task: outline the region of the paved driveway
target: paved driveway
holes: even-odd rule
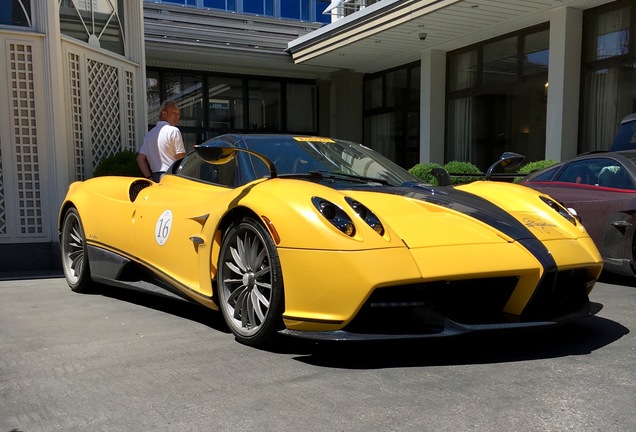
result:
[[[591,299],[606,305],[599,315],[554,331],[412,343],[373,343],[322,346],[290,340],[275,352],[260,351],[236,343],[216,314],[194,305],[125,290],[109,289],[97,294],[72,294],[62,278],[0,281],[0,431],[303,431],[634,431],[636,422],[636,287],[621,280],[607,280],[596,287]]]

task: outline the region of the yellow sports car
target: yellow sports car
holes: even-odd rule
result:
[[[414,338],[452,335],[467,332],[550,326],[594,313],[597,309],[588,297],[603,267],[599,252],[576,216],[543,193],[516,184],[483,180],[456,187],[427,185],[381,155],[359,144],[330,138],[282,135],[224,135],[200,145],[176,163],[158,182],[133,177],[99,177],[72,184],[59,212],[60,245],[65,276],[73,291],[86,291],[93,281],[175,295],[220,311],[238,341],[253,346],[267,346],[280,334],[327,340]],[[497,162],[507,164],[508,156]]]

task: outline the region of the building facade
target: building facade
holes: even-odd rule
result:
[[[61,1],[3,0],[0,15],[0,56],[3,66],[0,70],[0,230],[0,272],[47,269],[59,267],[57,216],[59,206],[70,183],[90,177],[95,167],[104,156],[126,149],[134,149],[146,131],[146,111],[142,8],[140,2],[118,1]]]
[[[407,168],[419,162],[471,161],[483,169],[505,149],[525,154],[528,160],[563,160],[584,151],[608,149],[621,117],[636,110],[636,7],[632,0],[469,0],[139,0],[3,0],[0,10],[0,55],[5,66],[0,71],[0,271],[58,267],[56,212],[70,182],[91,177],[100,159],[125,149],[138,149],[147,129],[155,124],[161,100],[176,99],[182,111],[180,126],[188,147],[224,132],[282,132],[326,135],[365,143]]]
[[[452,160],[471,161],[484,170],[505,149],[525,154],[528,161],[545,159],[562,160],[586,151],[608,150],[621,118],[635,110],[636,11],[634,1],[582,0],[527,1],[463,0],[383,0],[369,5],[289,44],[288,49],[296,64],[330,67],[364,75],[364,142],[408,168],[416,161],[446,162]]]
[[[245,23],[266,23],[270,17],[279,18],[289,1],[267,0],[258,16],[248,12],[237,2],[224,2],[222,6],[213,6],[200,0],[146,0],[146,46],[148,73],[157,87],[148,91],[150,110],[163,98],[174,97],[174,79],[194,80],[200,88],[217,85],[233,90],[219,98],[206,101],[217,108],[196,109],[194,117],[182,125],[192,144],[223,131],[275,131],[320,134],[361,141],[407,168],[424,161],[443,163],[452,160],[470,161],[484,169],[505,150],[523,153],[529,161],[545,159],[561,160],[585,151],[608,149],[620,119],[634,109],[633,69],[636,28],[634,6],[630,0],[552,0],[543,2],[480,0],[355,0],[332,0],[318,26],[298,14],[288,13],[287,26],[297,26],[295,35],[287,32],[281,39],[290,38],[285,51],[294,60],[292,65],[287,58],[277,63],[258,61],[265,46],[252,47],[255,63],[248,64],[212,51],[216,42],[238,47],[235,37],[208,38],[189,55],[178,55],[179,63],[167,61],[160,51],[152,48],[148,28],[152,9],[199,16],[213,28],[225,10]],[[302,105],[310,121],[299,122],[286,118],[290,113],[297,114]],[[164,30],[163,39],[170,55],[171,38],[184,36],[183,28],[178,35]],[[193,33],[186,37],[194,44],[201,30],[186,24]],[[303,9],[317,12],[327,2],[314,2]],[[270,107],[264,120],[257,104]],[[292,83],[300,87],[286,92]],[[281,46],[272,46],[271,56]],[[182,9],[169,9],[178,4]]]

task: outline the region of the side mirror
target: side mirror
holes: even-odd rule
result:
[[[493,171],[496,167],[500,166],[505,169],[513,169],[519,166],[525,158],[525,156],[512,152],[504,152],[501,156],[499,160],[492,164],[488,169],[485,175],[485,179],[488,180],[491,178]]]
[[[229,162],[233,160],[236,153],[236,149],[231,147],[214,147],[198,145],[195,145],[194,148],[198,156],[207,162],[211,164],[217,165],[221,165]]]
[[[220,141],[214,141],[205,144],[193,146],[195,151],[199,157],[208,163],[215,165],[219,165],[227,163],[233,160],[237,152],[243,152],[255,156],[264,162],[270,171],[270,178],[277,178],[277,170],[274,164],[266,157],[256,152],[248,150],[229,146],[227,143]]]
[[[443,168],[436,167],[431,170],[431,173],[435,178],[440,186],[451,186],[452,184],[452,180],[447,170]]]

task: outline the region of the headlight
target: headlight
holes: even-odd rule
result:
[[[366,207],[357,201],[349,197],[345,197],[347,202],[361,219],[362,219],[377,233],[381,236],[384,235],[384,228],[382,224],[375,214]]]
[[[313,197],[312,202],[321,215],[331,223],[336,228],[348,236],[353,237],[355,234],[355,227],[350,217],[339,207],[335,204],[319,197]]]
[[[564,206],[548,197],[544,196],[540,196],[541,200],[545,203],[551,208],[556,211],[574,225],[576,226],[577,224],[578,217],[567,210]]]

